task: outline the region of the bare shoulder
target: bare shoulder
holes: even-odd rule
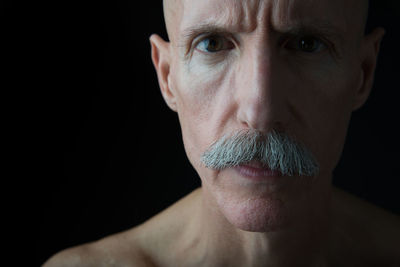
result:
[[[157,266],[156,262],[164,261],[167,256],[161,254],[167,251],[171,252],[173,250],[172,245],[182,233],[190,215],[187,211],[188,202],[192,202],[194,196],[197,190],[142,224],[138,226],[123,232],[109,236],[97,241],[66,249],[52,256],[42,267],[71,267],[80,266],[84,267],[121,266],[145,267]],[[164,249],[166,245],[170,248],[168,250]]]
[[[134,240],[129,240],[130,231],[126,231],[118,234],[112,235],[98,241],[66,249],[52,256],[42,267],[71,267],[80,266],[84,267],[107,266],[131,266],[136,267],[151,266],[149,260]]]
[[[365,258],[369,258],[373,261],[378,261],[380,266],[400,266],[400,216],[389,212],[381,208],[339,189],[334,188],[334,204],[333,208],[338,231],[348,245],[343,247],[353,246],[352,250],[357,252]]]

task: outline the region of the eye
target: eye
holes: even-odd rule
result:
[[[224,37],[215,35],[216,36],[209,36],[204,38],[198,42],[195,48],[198,50],[202,52],[209,53],[213,53],[220,52],[220,51],[232,49],[235,45]]]
[[[301,52],[310,53],[315,53],[320,52],[326,49],[327,47],[322,40],[313,36],[301,36],[299,37],[295,37],[288,40],[285,45],[285,48]]]

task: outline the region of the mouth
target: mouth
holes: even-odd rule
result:
[[[262,181],[283,176],[281,172],[276,170],[272,170],[266,166],[259,162],[251,162],[243,164],[234,167],[234,170],[241,176],[251,180],[258,181]]]

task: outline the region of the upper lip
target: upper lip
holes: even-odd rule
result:
[[[244,163],[245,164],[240,164],[240,166],[246,166],[258,169],[269,169],[268,166],[265,165],[258,161],[250,161],[252,162]]]

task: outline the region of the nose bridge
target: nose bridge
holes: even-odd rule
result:
[[[259,102],[264,102],[270,100],[270,95],[272,92],[271,84],[273,80],[273,75],[272,71],[273,65],[273,56],[270,48],[266,41],[264,43],[261,39],[253,46],[251,54],[252,62],[248,62],[252,65],[250,69],[249,78],[251,78],[251,89],[253,92],[252,96]]]
[[[277,79],[274,75],[278,63],[266,38],[258,38],[253,40],[251,47],[248,47],[243,56],[242,67],[243,71],[238,77],[241,79],[239,87],[238,108],[239,120],[251,128],[257,129],[261,131],[267,131],[273,129],[279,119],[277,116],[279,112],[275,109],[280,105],[278,84],[276,83]]]

